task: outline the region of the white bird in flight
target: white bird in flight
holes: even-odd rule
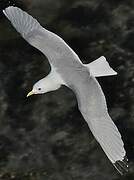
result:
[[[3,11],[6,16],[11,22],[16,29],[28,43],[40,50],[48,59],[51,66],[51,72],[44,78],[40,80],[34,85],[32,90],[27,96],[35,94],[42,94],[47,92],[56,90],[62,86],[60,85],[64,85],[73,90],[77,98],[78,106],[80,111],[87,123],[92,133],[98,142],[109,159],[121,175],[128,171],[128,166],[127,162],[126,153],[122,139],[120,134],[116,126],[112,120],[108,113],[105,97],[101,88],[98,82],[95,77],[114,75],[118,74],[109,66],[109,65],[104,56],[103,56],[89,64],[83,64],[80,60],[77,54],[68,46],[64,40],[57,35],[47,30],[40,25],[38,21],[24,11],[17,7],[10,6]]]

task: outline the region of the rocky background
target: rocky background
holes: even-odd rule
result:
[[[81,180],[134,180],[134,1],[132,0],[50,0],[0,0],[0,180]],[[103,152],[98,144],[93,137],[86,123],[80,113],[77,106],[77,102],[73,92],[67,88],[63,87],[57,91],[48,93],[42,96],[34,96],[27,99],[26,95],[36,81],[47,75],[50,69],[48,62],[44,55],[24,41],[3,15],[2,9],[10,5],[15,5],[25,10],[37,18],[43,26],[61,36],[76,52],[84,63],[89,63],[104,54],[112,67],[118,72],[118,76],[99,78],[98,79],[105,93],[109,108],[109,112],[122,135],[129,160],[130,171],[126,176],[122,177],[118,174]]]

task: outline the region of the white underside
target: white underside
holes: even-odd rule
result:
[[[49,76],[56,82],[58,83],[56,84],[66,85],[67,86],[66,82],[64,81],[61,75],[57,72],[55,67],[52,66],[51,68],[52,68],[50,73]]]

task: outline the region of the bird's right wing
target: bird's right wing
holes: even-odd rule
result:
[[[78,57],[72,49],[66,44],[64,40],[57,35],[47,30],[41,26],[37,20],[30,15],[24,11],[17,7],[10,6],[4,10],[3,11],[3,12],[7,18],[11,21],[12,24],[15,28],[22,36],[23,38],[33,46],[40,50],[40,51],[46,55],[50,63],[51,64],[55,65],[59,63],[57,60],[58,59],[62,59],[62,56],[67,56],[69,62],[69,55],[70,57],[74,56],[75,58],[73,59],[79,59]]]
[[[122,140],[121,136],[116,126],[110,117],[107,111],[107,108],[105,98],[101,88],[99,84],[95,78],[91,76],[91,77],[82,82],[79,86],[78,84],[78,80],[76,86],[71,89],[76,93],[79,108],[82,114],[89,126],[94,136],[106,154],[109,159],[120,173],[123,174],[123,172],[127,171],[128,169],[127,161],[125,159],[126,153],[124,148],[124,144]]]

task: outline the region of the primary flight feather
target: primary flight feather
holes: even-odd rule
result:
[[[105,97],[101,88],[98,82],[95,77],[102,76],[116,75],[117,74],[109,65],[104,56],[101,57],[95,61],[87,65],[83,64],[80,60],[76,53],[66,44],[64,40],[55,34],[47,30],[40,25],[37,20],[19,8],[17,7],[10,6],[3,11],[6,16],[11,22],[16,29],[28,43],[35,47],[45,54],[48,59],[51,66],[51,71],[49,75],[39,81],[34,85],[32,90],[27,96],[34,94],[41,94],[58,89],[61,85],[65,85],[73,90],[76,95],[78,103],[78,107],[87,123],[94,136],[102,148],[109,159],[118,171],[122,174],[128,171],[128,168],[126,154],[121,136],[117,128],[108,113],[107,108]]]

